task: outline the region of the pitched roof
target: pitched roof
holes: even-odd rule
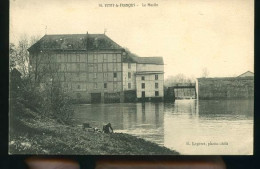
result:
[[[44,36],[37,42],[28,49],[28,51],[39,50],[97,50],[118,49],[123,49],[123,48],[112,40],[107,36],[104,34],[61,34],[57,35],[46,35]]]
[[[135,59],[137,63],[144,64],[152,64],[163,65],[164,63],[163,58],[161,57],[135,57],[137,58],[133,58]]]
[[[125,56],[123,56],[123,62],[139,63],[140,64],[151,64],[162,65],[164,64],[163,57],[139,57],[138,55],[134,54],[129,51],[127,51]]]
[[[243,77],[254,76],[254,73],[250,71],[248,71],[238,76],[239,77]]]
[[[122,50],[124,49],[107,36],[104,34],[57,34],[53,35],[45,35],[28,49],[29,52],[33,51],[48,50],[109,50],[113,49]],[[143,64],[153,64],[162,65],[164,64],[163,59],[162,57],[140,57],[135,54],[131,53],[130,51],[126,51],[124,56],[123,57],[123,62],[131,62]]]

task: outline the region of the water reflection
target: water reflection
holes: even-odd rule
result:
[[[190,100],[177,100],[174,104],[167,107],[164,118],[164,144],[165,146],[176,150],[184,154],[248,154],[252,153],[253,139],[253,100],[231,100],[217,101],[213,100],[209,101],[201,100],[202,101]],[[224,142],[229,144],[226,146],[220,145],[208,146],[210,142],[218,144]],[[192,146],[192,143],[205,143],[205,146]]]
[[[248,154],[252,153],[253,131],[253,100],[230,100],[218,101],[212,100],[208,101],[200,100],[176,100],[175,103],[132,103],[110,104],[81,105],[76,106],[74,118],[78,124],[82,124],[84,122],[88,122],[91,126],[100,128],[105,124],[109,122],[111,123],[116,132],[122,132],[131,134],[154,142],[176,150],[183,154]],[[186,145],[187,142],[211,142],[228,142],[229,146],[194,146]]]

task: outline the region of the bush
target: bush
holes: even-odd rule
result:
[[[24,108],[21,107],[21,103],[25,108],[28,108],[33,111],[42,116],[53,118],[59,122],[64,123],[68,122],[73,112],[71,101],[71,98],[67,96],[58,83],[54,85],[51,85],[46,83],[42,86],[32,82],[29,78],[22,78],[20,86],[16,88],[12,88],[10,92],[10,114],[11,118],[16,118],[20,119],[26,116]],[[11,87],[16,85],[12,84],[17,82],[11,80],[10,83]]]

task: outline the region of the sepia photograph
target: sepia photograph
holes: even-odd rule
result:
[[[248,0],[108,0],[10,0],[9,40],[9,154],[84,155],[253,155],[254,130],[254,0]]]

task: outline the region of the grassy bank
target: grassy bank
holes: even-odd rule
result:
[[[100,133],[96,133],[83,131],[81,127],[62,124],[58,123],[54,120],[49,118],[39,116],[39,115],[28,109],[26,109],[27,116],[14,123],[18,126],[14,131],[11,127],[10,135],[9,148],[9,152],[12,154],[67,154],[112,155],[122,154],[123,155],[177,155],[178,153],[167,148],[159,146],[156,144],[127,134],[119,133],[108,134]]]

